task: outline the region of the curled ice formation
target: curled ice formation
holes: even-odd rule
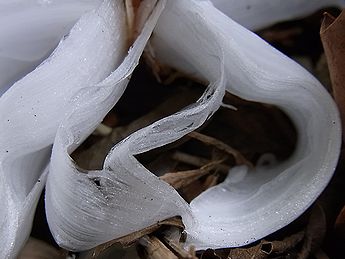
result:
[[[153,35],[152,43],[156,56],[161,62],[210,82],[205,94],[193,105],[175,114],[160,120],[132,134],[113,148],[106,158],[103,169],[99,171],[86,171],[77,167],[68,155],[97,124],[107,111],[102,107],[109,107],[117,101],[118,92],[107,84],[117,77],[112,76],[94,90],[83,94],[77,102],[76,108],[61,125],[55,140],[48,179],[46,200],[48,221],[53,234],[60,245],[71,250],[83,250],[141,229],[171,216],[181,215],[186,227],[187,245],[192,244],[198,249],[237,246],[252,242],[286,225],[303,212],[316,198],[327,184],[334,171],[340,149],[340,127],[337,109],[332,100],[317,80],[305,70],[256,36],[221,13],[207,1],[170,0],[157,22]],[[286,162],[271,168],[258,167],[255,173],[249,171],[236,181],[230,179],[200,195],[189,205],[169,186],[146,169],[135,159],[135,155],[172,142],[198,127],[219,108],[226,87],[228,91],[245,99],[277,105],[289,115],[295,124],[299,133],[298,147],[293,156]],[[138,58],[137,41],[121,66],[113,73],[121,78],[114,81],[120,85],[125,76],[121,76],[122,67],[133,68],[127,59]],[[152,29],[152,19],[145,25]],[[145,28],[138,40],[146,33]]]
[[[192,213],[197,223],[192,226],[186,225],[188,235],[187,244],[193,244],[199,249],[211,247],[215,248],[245,245],[269,234],[288,224],[306,210],[326,186],[335,169],[340,149],[340,123],[337,109],[332,99],[318,81],[303,68],[273,48],[253,33],[228,18],[206,1],[192,1],[177,0],[169,2],[156,27],[153,41],[157,56],[161,62],[177,68],[185,72],[207,79],[209,74],[218,67],[216,63],[212,64],[218,54],[217,48],[223,50],[227,91],[247,100],[273,104],[279,107],[289,115],[298,130],[298,146],[292,157],[283,164],[270,168],[260,167],[249,173],[239,182],[227,181],[206,191],[190,203]]]
[[[37,201],[44,186],[46,174],[41,176],[48,163],[52,144],[59,124],[71,107],[71,100],[80,89],[103,80],[122,60],[126,52],[126,45],[124,41],[126,34],[122,5],[118,5],[111,1],[105,1],[100,7],[81,18],[71,31],[68,37],[62,40],[54,52],[39,66],[32,72],[17,82],[1,96],[0,101],[0,194],[1,205],[0,216],[0,232],[2,237],[0,241],[0,258],[14,257],[28,237]],[[30,50],[25,50],[28,60],[34,59],[43,53],[32,54]],[[116,25],[109,24],[110,17]],[[15,55],[14,51],[11,56]],[[68,3],[67,7],[71,7]]]
[[[0,239],[0,258],[15,257],[28,236],[36,203],[46,180],[46,212],[51,232],[58,243],[65,248],[76,251],[88,249],[107,241],[141,229],[171,216],[181,215],[186,227],[188,245],[196,245],[197,249],[235,246],[247,244],[275,231],[292,221],[312,203],[328,183],[336,165],[340,147],[340,124],[337,110],[332,100],[317,80],[297,64],[270,46],[258,37],[223,14],[208,1],[194,0],[144,0],[149,16],[133,45],[127,53],[128,35],[123,1],[105,0],[99,5],[100,1],[30,1],[0,2],[0,14],[19,9],[18,16],[22,15],[34,29],[18,35],[11,30],[0,26],[0,30],[7,38],[0,41],[0,72],[3,76],[0,80],[0,93],[5,92],[0,99],[0,190],[0,234],[7,237]],[[244,99],[277,105],[288,114],[298,130],[298,147],[292,157],[284,163],[268,167],[260,166],[253,171],[237,167],[237,178],[229,178],[223,183],[203,193],[188,205],[172,187],[160,180],[135,159],[135,155],[172,142],[200,126],[219,108],[226,90]],[[107,156],[102,171],[87,171],[77,167],[69,155],[89,135],[122,95],[153,30],[151,45],[158,61],[198,77],[210,83],[205,92],[196,103],[178,112],[134,133],[115,146]],[[49,57],[32,72],[6,90],[11,84],[45,57],[81,13],[93,9],[82,17]],[[298,15],[333,1],[302,1],[306,6],[279,14],[274,20],[291,18],[286,13]],[[252,13],[247,25],[252,28],[272,23],[258,13]],[[0,22],[15,20],[12,28],[22,27],[16,13],[11,16],[0,16]],[[35,19],[36,15],[52,21],[52,34]],[[37,35],[48,35],[50,40],[46,42]],[[10,66],[16,67],[12,72],[7,74]],[[287,1],[293,6],[298,1]],[[29,32],[38,34],[32,38]],[[9,66],[1,66],[8,61]],[[143,15],[141,22],[148,16]]]
[[[106,159],[103,170],[88,172],[80,169],[74,164],[69,155],[80,142],[94,130],[106,114],[115,104],[122,94],[150,36],[158,18],[163,9],[165,1],[158,1],[143,29],[121,65],[107,78],[98,84],[87,89],[80,94],[74,105],[75,109],[70,112],[60,126],[55,139],[46,189],[46,210],[48,222],[52,233],[60,246],[75,251],[88,249],[117,237],[125,235],[154,223],[166,217],[174,216],[177,210],[182,212],[188,209],[187,205],[174,189],[146,170],[132,155],[135,149],[139,148],[143,149],[148,147],[139,142],[144,139],[145,134],[135,134],[114,148]],[[168,130],[175,130],[171,126]]]

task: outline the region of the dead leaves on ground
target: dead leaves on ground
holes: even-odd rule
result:
[[[271,238],[269,237],[246,247],[214,250],[210,249],[196,253],[192,246],[188,251],[183,248],[183,225],[180,218],[172,218],[158,223],[145,229],[107,243],[99,246],[88,254],[85,259],[101,258],[102,254],[116,244],[120,244],[125,247],[134,244],[137,246],[138,258],[153,259],[165,258],[170,259],[194,259],[198,258],[207,259],[243,259],[288,258],[305,259],[312,255],[316,258],[328,258],[324,251],[319,249],[326,232],[326,218],[323,209],[320,205],[316,204],[310,212],[307,226],[303,229],[282,239]]]
[[[159,177],[175,187],[188,202],[203,191],[221,182],[225,177],[231,166],[238,164],[245,164],[251,167],[257,160],[259,154],[266,153],[267,143],[261,142],[266,132],[270,139],[276,131],[280,134],[274,142],[279,146],[287,146],[287,150],[282,150],[282,159],[286,158],[293,150],[296,139],[296,133],[281,112],[264,105],[250,104],[227,94],[225,100],[229,101],[238,108],[237,112],[232,111],[230,116],[227,110],[222,109],[203,127],[201,132],[193,132],[179,142],[154,152],[159,154],[167,153],[170,160],[174,162],[169,173]],[[207,259],[216,258],[296,258],[303,259],[312,255],[316,258],[327,258],[326,254],[320,247],[326,232],[326,220],[322,207],[315,206],[312,212],[306,227],[280,239],[268,237],[252,245],[240,248],[215,250],[210,249],[197,254],[199,258]],[[184,250],[181,244],[183,225],[170,220],[166,220],[127,236],[99,246],[92,251],[88,258],[97,258],[103,253],[116,244],[124,246],[135,244],[138,248],[140,258],[197,258],[194,250],[188,251]],[[98,168],[102,165],[105,155],[112,146],[132,132],[178,110],[194,101],[201,92],[183,89],[184,93],[177,93],[166,99],[155,109],[126,125],[116,125],[108,136],[89,148],[81,151],[80,161],[90,163],[85,167]],[[330,16],[326,16],[321,29],[321,35],[330,70],[333,87],[333,93],[341,111],[344,122],[345,110],[345,94],[344,90],[345,74],[345,26],[344,13],[336,19]],[[271,35],[267,35],[290,46],[291,40],[302,33],[298,28]],[[206,146],[208,150],[207,155],[190,152],[185,147],[190,141],[201,142],[197,145]],[[255,131],[260,139],[257,143],[248,137],[231,139],[231,135],[239,137],[238,132],[246,133],[250,131]],[[344,234],[344,212],[339,215],[335,228]],[[275,132],[270,132],[262,125],[272,124],[272,117],[278,126]],[[257,118],[262,118],[261,123],[248,119],[251,113]],[[217,128],[228,129],[229,135],[224,131],[215,132]],[[272,145],[273,154],[281,151]],[[232,122],[224,121],[224,117],[230,117]],[[254,155],[252,147],[259,148]],[[265,114],[271,114],[271,118],[264,118]],[[150,162],[145,163],[149,168]],[[287,143],[280,143],[285,139]],[[192,98],[182,99],[187,96]]]
[[[166,220],[164,220],[153,225],[125,236],[108,242],[100,245],[96,247],[96,248],[89,252],[86,258],[90,259],[97,258],[104,252],[111,247],[118,244],[122,246],[123,247],[127,247],[132,245],[142,238],[158,230],[163,227],[169,226],[174,228],[181,229],[181,233],[184,228],[184,226],[181,220],[182,219],[178,217],[174,217]],[[156,241],[155,244],[156,246]]]
[[[239,248],[231,249],[228,255],[227,259],[262,259],[267,258],[271,255],[280,255],[289,251],[296,247],[297,244],[301,242],[304,236],[304,232],[302,231],[288,237],[281,241],[269,241],[263,240],[256,245],[249,247],[243,248]]]
[[[185,250],[182,245],[181,240],[183,240],[183,233],[184,227],[180,217],[173,217],[175,218],[168,219],[151,226],[118,239],[113,240],[98,246],[94,249],[88,252],[83,258],[90,259],[102,258],[113,246],[119,245],[124,248],[135,245],[139,256],[138,258],[157,259],[163,258],[166,259],[198,259],[192,246],[189,251]],[[117,257],[117,254],[113,254],[112,257]]]

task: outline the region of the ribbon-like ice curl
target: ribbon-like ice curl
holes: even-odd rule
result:
[[[7,37],[0,45],[1,88],[4,93],[0,99],[0,180],[1,196],[0,229],[2,237],[0,241],[0,258],[11,258],[17,255],[29,234],[37,200],[46,182],[46,214],[51,231],[58,244],[67,249],[75,251],[85,250],[107,241],[141,229],[171,216],[181,215],[187,231],[187,246],[193,244],[199,249],[210,247],[214,248],[245,245],[281,228],[299,216],[318,196],[330,180],[337,162],[340,146],[340,124],[337,110],[333,101],[317,80],[305,70],[252,33],[223,14],[208,1],[186,0],[144,0],[138,10],[143,25],[131,48],[127,52],[128,35],[123,1],[61,1],[57,3],[49,1],[19,1],[0,3],[0,13],[11,11],[13,15],[1,16],[1,21],[14,19],[13,29],[21,23],[15,19],[24,16],[40,35],[45,31],[33,14],[50,21],[54,30],[49,42],[37,47],[28,40],[21,45],[10,28],[0,28]],[[172,142],[199,127],[220,107],[225,90],[242,98],[276,105],[288,114],[298,130],[298,147],[289,160],[274,167],[258,167],[253,174],[246,167],[234,168],[242,177],[235,179],[229,175],[225,182],[206,191],[188,205],[171,186],[160,180],[136,160],[133,156]],[[152,33],[151,45],[157,58],[160,62],[209,82],[206,91],[195,104],[134,133],[115,146],[107,156],[102,171],[86,171],[78,168],[69,155],[97,126],[122,95]],[[92,10],[82,16],[49,57],[33,71],[7,89],[18,77],[45,57],[58,38],[66,33],[77,17],[87,10]],[[304,1],[307,12],[312,9],[310,1]],[[22,39],[34,39],[24,33]],[[43,37],[36,42],[45,42]]]

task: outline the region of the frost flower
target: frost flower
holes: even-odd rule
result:
[[[186,228],[187,237],[186,246],[193,244],[197,249],[236,246],[247,244],[275,231],[294,220],[314,201],[330,180],[337,162],[340,146],[340,124],[337,110],[331,98],[317,80],[297,64],[270,46],[257,36],[223,14],[208,1],[186,0],[145,0],[141,2],[133,28],[138,32],[131,47],[127,48],[128,40],[133,38],[126,27],[134,21],[126,12],[123,0],[93,1],[89,0],[51,1],[16,0],[0,2],[0,20],[2,36],[0,43],[0,89],[2,94],[0,103],[0,258],[14,258],[28,237],[37,201],[45,185],[46,191],[46,213],[51,232],[59,245],[73,251],[84,250],[141,229],[169,217],[181,215]],[[298,130],[298,147],[289,160],[274,167],[236,168],[223,183],[204,192],[188,205],[172,187],[158,178],[137,161],[134,156],[172,142],[198,128],[220,107],[225,90],[244,99],[277,105],[289,115]],[[102,170],[94,171],[81,170],[69,156],[97,126],[120,98],[149,39],[152,53],[159,62],[209,82],[207,89],[195,104],[135,132],[114,147],[107,156]],[[298,1],[306,5],[306,12],[328,1]],[[250,19],[253,28],[256,22],[261,26],[274,21],[264,21],[257,14]],[[62,36],[63,38],[50,55],[50,51]],[[254,4],[260,1],[242,1]],[[221,6],[222,1],[214,1]],[[26,75],[36,65],[36,69]],[[297,11],[293,16],[302,14]]]

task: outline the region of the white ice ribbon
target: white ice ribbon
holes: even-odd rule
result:
[[[76,16],[88,9],[95,9],[82,17],[49,58],[36,69],[13,85],[0,99],[0,206],[0,233],[7,238],[0,239],[0,258],[15,257],[29,234],[35,206],[49,170],[46,191],[46,210],[49,225],[56,241],[69,250],[83,250],[143,228],[173,215],[181,215],[186,226],[188,244],[194,244],[197,248],[237,246],[254,241],[286,225],[303,212],[316,198],[327,184],[335,169],[340,147],[340,125],[337,110],[332,100],[316,79],[298,65],[253,34],[224,15],[207,1],[185,0],[170,0],[157,2],[141,32],[128,53],[124,6],[122,1],[105,0],[100,6],[92,1],[62,1],[61,5],[47,1],[28,1],[16,1],[26,20],[32,18],[32,12],[49,20],[49,15],[57,15],[64,4],[74,6],[76,11],[52,20],[59,38],[66,30],[61,24],[70,24]],[[235,181],[229,178],[223,183],[203,193],[188,205],[172,187],[158,179],[135,159],[135,155],[172,142],[198,127],[219,108],[225,89],[245,99],[277,105],[291,117],[298,131],[298,148],[288,161],[273,168],[258,167],[255,173],[248,172]],[[134,133],[113,148],[106,158],[103,170],[88,172],[76,167],[69,155],[94,129],[122,95],[153,29],[152,45],[158,59],[164,63],[209,82],[208,88],[195,104]],[[21,46],[12,30],[0,28],[10,38],[0,41],[0,71],[1,75],[0,88],[4,89],[24,71],[44,57],[57,39],[52,33],[49,42],[38,47],[29,42]],[[19,60],[8,64],[19,68],[6,75],[6,59]],[[15,9],[15,5],[7,4],[0,4],[0,13]],[[32,25],[42,36],[46,29],[33,19]],[[251,22],[263,25],[257,13]],[[53,148],[49,169],[45,171],[51,150],[51,143]],[[311,1],[302,1],[309,6]],[[316,2],[313,8],[321,7]],[[152,4],[156,1],[145,0]]]

